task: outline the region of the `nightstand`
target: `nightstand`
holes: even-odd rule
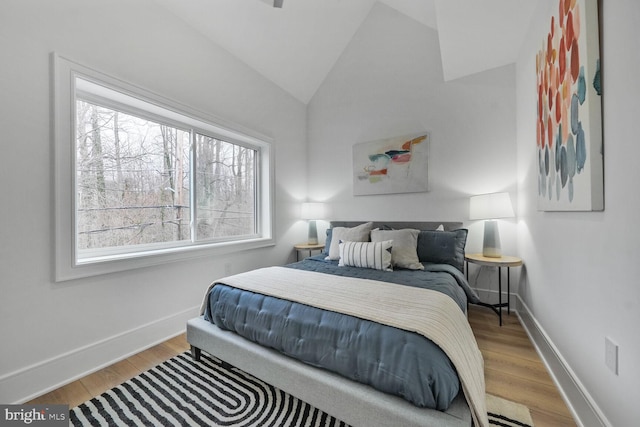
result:
[[[492,304],[481,302],[477,304],[479,305],[491,308],[499,317],[500,321],[500,326],[502,326],[502,308],[507,306],[507,313],[510,314],[510,267],[519,267],[523,265],[522,259],[514,256],[490,257],[486,257],[481,254],[465,254],[465,269],[467,280],[469,277],[469,262],[477,265],[498,268],[499,302],[496,304]],[[502,267],[507,267],[507,302],[502,302]]]
[[[310,256],[312,255],[312,251],[317,250],[323,250],[325,246],[324,244],[319,244],[299,243],[301,244],[296,244],[295,243],[294,248],[296,251],[296,260],[299,261],[299,251],[308,251]]]

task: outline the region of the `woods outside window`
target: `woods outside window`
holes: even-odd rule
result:
[[[223,127],[167,100],[55,56],[56,68],[56,206],[57,245],[62,244],[62,255],[57,258],[56,279],[97,274],[156,263],[184,252],[224,247],[227,251],[242,243],[251,247],[271,243],[271,144],[265,140]],[[67,191],[62,180],[72,183],[72,191]],[[94,274],[90,265],[103,264]],[[70,111],[69,124],[65,126],[66,111]],[[155,258],[147,261],[141,262],[141,258]],[[67,90],[71,98],[63,96]],[[71,159],[63,158],[71,152]]]

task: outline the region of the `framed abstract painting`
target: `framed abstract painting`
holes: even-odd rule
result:
[[[353,146],[353,191],[355,195],[397,194],[401,193],[424,192],[429,191],[428,170],[429,148],[430,139],[428,133],[421,133],[412,135],[396,137],[357,144]]]
[[[596,211],[604,209],[603,149],[600,51],[598,9],[598,0],[559,0],[558,7],[551,16],[549,29],[536,56],[537,124],[536,140],[538,167],[538,209],[545,211]]]

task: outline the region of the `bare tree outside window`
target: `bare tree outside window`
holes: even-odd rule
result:
[[[177,127],[140,117],[78,98],[76,102],[76,212],[77,246],[78,250],[123,247],[134,245],[186,241],[223,239],[236,236],[250,236],[256,234],[256,150]],[[191,159],[196,165],[195,190],[196,210],[191,207]],[[195,220],[196,227],[192,229],[192,212],[197,212]],[[191,135],[196,146],[192,153]]]
[[[204,239],[252,234],[255,234],[255,150],[202,135],[196,134],[196,140],[197,166],[196,170],[197,206],[197,230],[198,238]]]
[[[178,94],[174,100],[118,77],[113,77],[54,53],[52,57],[53,99],[53,156],[55,280],[62,281],[159,265],[169,262],[222,255],[274,245],[275,195],[274,144],[270,137],[188,104],[189,94]]]
[[[183,166],[189,164],[189,132],[83,101],[77,100],[76,162],[77,196],[76,218],[79,249],[104,248],[190,239],[189,194],[189,169]]]

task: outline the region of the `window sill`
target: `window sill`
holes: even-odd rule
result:
[[[55,281],[59,282],[131,270],[179,261],[239,252],[248,250],[274,246],[276,241],[272,238],[258,238],[246,240],[226,242],[142,252],[124,255],[87,258],[74,265],[57,265]]]

